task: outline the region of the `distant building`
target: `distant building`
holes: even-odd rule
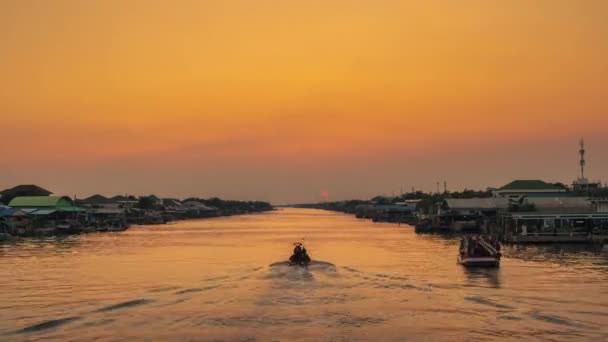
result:
[[[125,196],[119,195],[110,198],[111,202],[119,204],[121,207],[129,209],[134,207],[138,204],[139,200],[136,197],[132,196]]]
[[[183,207],[181,201],[177,199],[171,198],[163,198],[162,200],[161,198],[162,206],[166,209],[171,210],[175,210],[179,209]]]
[[[64,196],[25,196],[21,197],[16,197],[9,203],[9,207],[16,208],[38,209],[47,208],[53,208],[57,209],[64,208],[74,208],[74,204],[71,198]]]
[[[48,196],[52,194],[52,192],[40,187],[36,185],[18,185],[18,186],[0,191],[0,199],[4,204],[8,204],[12,199],[16,197],[27,196]]]
[[[496,216],[498,211],[507,209],[509,203],[508,199],[501,197],[494,198],[478,198],[464,199],[448,198],[443,201],[438,209],[438,215],[442,215],[451,213],[461,216],[468,216],[479,217],[484,216],[489,217]]]
[[[592,202],[594,209],[595,212],[600,213],[608,213],[608,198],[595,198],[590,200]]]
[[[92,207],[98,207],[96,206],[102,207],[106,206],[110,204],[117,203],[117,202],[111,199],[101,195],[97,194],[92,196],[91,196],[81,200],[77,200],[78,204],[83,206]]]
[[[541,180],[516,180],[498,189],[493,191],[493,196],[507,198],[511,200],[519,200],[524,197],[554,197],[569,196],[569,194],[566,187],[562,185],[547,183]]]
[[[219,215],[219,209],[215,207],[205,205],[204,203],[194,200],[190,200],[182,203],[183,208],[185,208],[189,214],[189,215],[199,217],[213,217]]]
[[[152,202],[156,205],[162,205],[162,200],[158,197],[157,196],[152,194],[153,195],[145,196],[142,197],[146,197],[152,200]]]
[[[38,216],[44,216],[53,215],[59,217],[65,217],[68,215],[84,211],[85,210],[74,206],[72,199],[66,196],[25,196],[23,197],[17,197],[12,200],[9,205],[12,208],[21,209],[29,215]]]

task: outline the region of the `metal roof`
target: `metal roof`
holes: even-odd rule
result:
[[[26,196],[22,197],[17,197],[12,200],[9,204],[10,207],[67,207],[71,207],[73,204],[72,200],[66,196]]]
[[[499,191],[508,190],[547,190],[564,191],[564,188],[551,183],[547,183],[541,180],[516,180],[509,183],[498,189]]]
[[[528,203],[532,203],[539,207],[588,207],[592,204],[587,197],[530,197],[525,199]]]
[[[89,213],[96,214],[113,214],[118,215],[123,214],[127,211],[125,209],[117,208],[94,208],[96,209],[92,209],[88,210]]]
[[[81,208],[75,207],[59,207],[58,210],[64,212],[82,212],[87,210]]]
[[[32,215],[37,215],[35,216],[42,215],[48,215],[56,212],[58,210],[50,209],[40,209],[35,211],[34,211],[29,214]]]
[[[1,191],[0,192],[1,195],[14,194],[33,194],[50,195],[52,192],[38,186],[36,185],[28,184],[26,185],[19,185],[9,189],[5,189]]]
[[[576,212],[580,213],[591,212],[593,209],[592,203],[585,197],[532,197],[526,198],[526,202],[535,206],[537,211],[541,211],[548,212],[546,211],[567,212]]]
[[[104,196],[98,194],[79,200],[79,202],[86,204],[104,204],[113,203],[114,201]]]
[[[447,206],[451,209],[488,209],[508,208],[508,199],[504,198],[479,198],[463,199],[449,198],[445,200]]]
[[[19,209],[6,207],[0,207],[0,216],[25,216],[26,214],[24,211]]]

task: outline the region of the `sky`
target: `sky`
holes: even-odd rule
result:
[[[598,0],[427,1],[347,0],[274,1],[266,0],[137,0],[0,0],[0,188],[35,183],[60,194],[82,197],[94,194],[155,194],[171,197],[197,196],[270,201],[276,204],[369,197],[414,189],[430,191],[446,180],[449,189],[498,187],[514,179],[540,179],[570,183],[578,176],[578,140],[584,136],[587,147],[587,176],[608,182],[608,1]]]

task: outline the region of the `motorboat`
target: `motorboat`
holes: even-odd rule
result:
[[[293,253],[289,259],[289,265],[292,266],[299,265],[297,266],[302,266],[306,267],[307,266],[311,263],[311,259],[302,243],[298,242],[294,243],[294,248]]]
[[[466,236],[461,239],[458,258],[458,262],[464,266],[477,267],[499,267],[501,258],[500,245],[498,242],[484,237],[480,235],[475,235],[473,236]]]
[[[78,234],[82,232],[83,227],[81,223],[75,220],[63,220],[58,222],[57,222],[55,226],[55,230],[57,233],[64,234]]]

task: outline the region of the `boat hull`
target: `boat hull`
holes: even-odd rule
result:
[[[495,257],[458,257],[458,263],[464,266],[469,267],[499,267],[500,263],[500,259]]]

